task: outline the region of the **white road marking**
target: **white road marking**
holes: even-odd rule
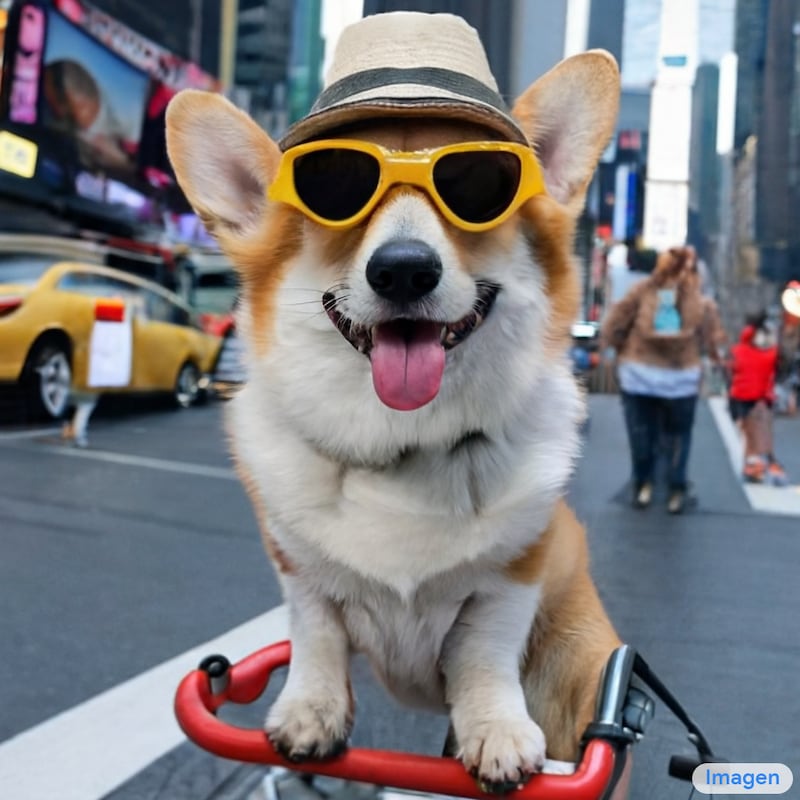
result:
[[[762,512],[800,517],[800,486],[777,487],[766,485],[743,483],[743,489],[752,509]],[[744,447],[741,435],[735,425],[728,410],[727,397],[708,397],[708,403],[719,432],[725,445],[736,479],[741,481]]]
[[[236,473],[231,469],[171,460],[98,450],[73,448],[68,446],[42,445],[38,450],[52,454],[116,464],[124,466],[139,467],[198,476],[230,480],[238,480]]]
[[[4,432],[0,433],[0,442],[7,440],[17,440],[38,438],[44,436],[60,435],[62,429],[58,428],[52,428],[42,429],[40,428],[27,430]]]
[[[180,680],[197,666],[202,657],[219,652],[235,662],[267,644],[288,638],[288,618],[285,607],[281,606],[151,669],[0,744],[0,784],[3,796],[25,800],[99,800],[166,753],[186,740],[173,715],[173,697]]]
[[[752,506],[755,510],[763,512],[789,516],[800,516],[800,486],[795,485],[784,487],[754,484],[745,484],[745,491]]]

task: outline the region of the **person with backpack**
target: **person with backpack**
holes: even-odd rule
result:
[[[667,460],[668,512],[675,514],[683,512],[689,497],[687,470],[695,413],[703,372],[702,357],[707,354],[715,364],[721,360],[721,348],[726,340],[715,302],[701,293],[696,254],[690,246],[672,248],[659,254],[652,274],[635,284],[609,312],[601,328],[602,347],[616,352],[617,369],[632,463],[633,507],[642,509],[651,505],[659,456],[663,451]]]

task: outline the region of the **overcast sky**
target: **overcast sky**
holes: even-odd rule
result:
[[[342,28],[360,18],[362,14],[363,0],[323,0],[321,25],[323,38],[325,39],[325,58],[323,64],[323,76],[326,74],[335,43]]]
[[[622,67],[623,84],[630,86],[647,86],[655,79],[658,56],[658,40],[662,0],[627,0],[623,42]],[[699,63],[709,62],[718,63],[722,55],[733,49],[733,39],[735,8],[735,0],[699,0]]]

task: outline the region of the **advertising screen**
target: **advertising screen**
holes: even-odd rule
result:
[[[57,202],[84,215],[125,217],[136,223],[157,223],[164,211],[184,212],[189,209],[175,184],[166,155],[164,116],[169,99],[182,88],[217,89],[216,80],[193,64],[180,59],[83,0],[20,0],[12,5],[6,39],[0,107],[0,193],[17,194],[39,202]]]
[[[81,166],[91,171],[102,170],[119,177],[133,177],[138,167],[137,159],[150,77],[104,47],[92,37],[69,22],[58,13],[50,12],[43,62],[40,103],[41,123],[52,130],[65,134],[74,142],[76,157]]]

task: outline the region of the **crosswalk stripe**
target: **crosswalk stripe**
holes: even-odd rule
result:
[[[752,509],[761,512],[794,516],[800,516],[800,486],[779,487],[744,483],[743,487],[745,494]],[[708,397],[708,404],[720,435],[726,448],[736,480],[740,480],[742,475],[744,446],[739,433],[730,415],[726,397]]]
[[[36,451],[70,458],[74,458],[163,471],[219,479],[235,481],[239,479],[233,469],[152,457],[140,456],[109,451],[90,449],[77,449],[61,445],[40,444]]]
[[[36,428],[32,429],[6,431],[0,432],[0,442],[39,438],[49,436],[58,435],[62,432],[60,428]]]

